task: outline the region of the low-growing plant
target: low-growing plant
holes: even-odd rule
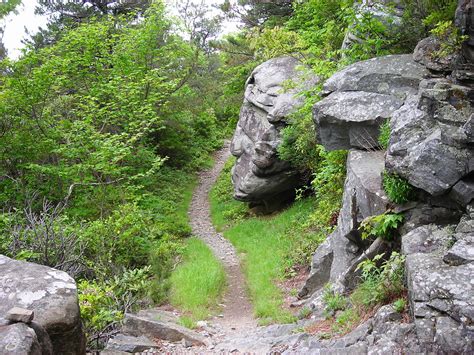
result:
[[[391,174],[387,172],[383,172],[383,186],[384,190],[391,201],[397,204],[402,204],[407,202],[413,199],[415,194],[414,188],[403,178],[395,174]]]
[[[380,133],[378,139],[378,141],[380,145],[383,149],[387,149],[389,144],[390,136],[391,133],[390,128],[390,122],[391,121],[387,120],[380,126]]]
[[[359,228],[362,231],[361,236],[362,239],[366,239],[370,237],[381,238],[387,240],[392,240],[394,237],[398,228],[401,224],[403,222],[404,218],[402,214],[389,212],[384,213],[379,215],[369,217],[363,220]]]
[[[399,313],[403,313],[406,307],[406,299],[404,298],[398,298],[393,304],[394,310]]]
[[[323,301],[325,305],[325,312],[330,315],[336,314],[335,312],[346,309],[349,300],[339,293],[332,291],[330,284],[326,284],[323,296]]]
[[[375,306],[384,304],[402,295],[405,289],[404,284],[404,267],[405,257],[396,252],[392,252],[388,260],[382,261],[385,254],[379,254],[372,259],[365,260],[359,264],[357,270],[361,270],[361,278],[362,282],[354,291],[351,295],[351,300],[352,304],[363,309],[367,310]],[[381,266],[377,265],[381,262]]]
[[[358,314],[357,310],[352,307],[344,310],[338,314],[336,318],[335,317],[335,322],[332,328],[336,333],[341,334],[345,333],[349,331],[353,328],[354,324],[358,323],[360,319],[360,315]]]

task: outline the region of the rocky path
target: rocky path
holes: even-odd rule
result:
[[[212,324],[221,329],[227,336],[233,333],[239,333],[243,330],[247,330],[256,326],[256,322],[253,317],[252,312],[252,306],[246,292],[245,279],[242,272],[237,252],[231,243],[215,230],[212,223],[210,213],[209,192],[216,181],[226,162],[230,156],[229,147],[229,142],[226,142],[223,148],[215,153],[215,165],[209,170],[204,171],[199,174],[199,183],[194,192],[189,211],[190,223],[194,234],[204,241],[210,248],[218,259],[223,263],[227,276],[228,285],[226,293],[222,302],[223,310],[221,316],[212,320]]]

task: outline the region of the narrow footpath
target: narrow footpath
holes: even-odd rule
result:
[[[245,280],[241,268],[238,255],[232,244],[219,233],[215,229],[211,221],[209,195],[210,190],[219,176],[226,162],[230,156],[229,143],[227,140],[223,148],[216,152],[214,165],[210,170],[202,171],[199,175],[199,183],[194,192],[189,211],[190,222],[193,233],[207,244],[214,254],[222,263],[225,269],[227,278],[227,288],[222,303],[223,310],[221,315],[212,320],[213,325],[217,326],[229,335],[235,332],[241,332],[257,326],[252,313],[252,306],[246,291]]]

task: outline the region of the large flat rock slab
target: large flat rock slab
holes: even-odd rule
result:
[[[383,94],[362,92],[357,91],[355,92],[337,92],[333,93],[316,104],[313,109],[313,116],[315,124],[317,128],[317,140],[328,150],[335,150],[356,148],[369,150],[379,146],[378,139],[380,132],[380,127],[385,121],[390,119],[393,113],[402,106],[403,101],[393,96]]]
[[[324,91],[328,93],[339,91],[360,91],[391,95],[403,100],[407,95],[416,93],[420,82],[423,78],[429,75],[429,71],[422,65],[414,61],[411,54],[406,55],[392,55],[375,58],[355,63],[338,72],[326,81],[323,87]]]
[[[353,64],[338,72],[326,81],[323,87],[326,97],[313,106],[313,118],[317,134],[317,141],[328,150],[348,149],[352,148],[370,150],[380,149],[378,139],[382,123],[391,119],[392,115],[401,107],[409,95],[416,95],[420,82],[430,73],[426,68],[414,61],[411,55],[391,55],[363,61]]]

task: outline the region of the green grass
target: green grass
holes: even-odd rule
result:
[[[216,183],[212,189],[210,198],[212,222],[218,231],[222,231],[231,225],[243,219],[248,216],[248,210],[246,204],[235,200],[233,197],[233,186],[231,180],[231,169],[236,159],[232,156],[226,163],[222,172]]]
[[[208,318],[218,310],[218,304],[225,289],[226,281],[225,272],[222,265],[214,256],[208,247],[200,240],[196,238],[190,238],[187,242],[183,255],[183,260],[173,272],[170,279],[171,284],[170,297],[170,304],[185,312],[187,316],[182,318],[183,324],[192,328],[192,322]]]

